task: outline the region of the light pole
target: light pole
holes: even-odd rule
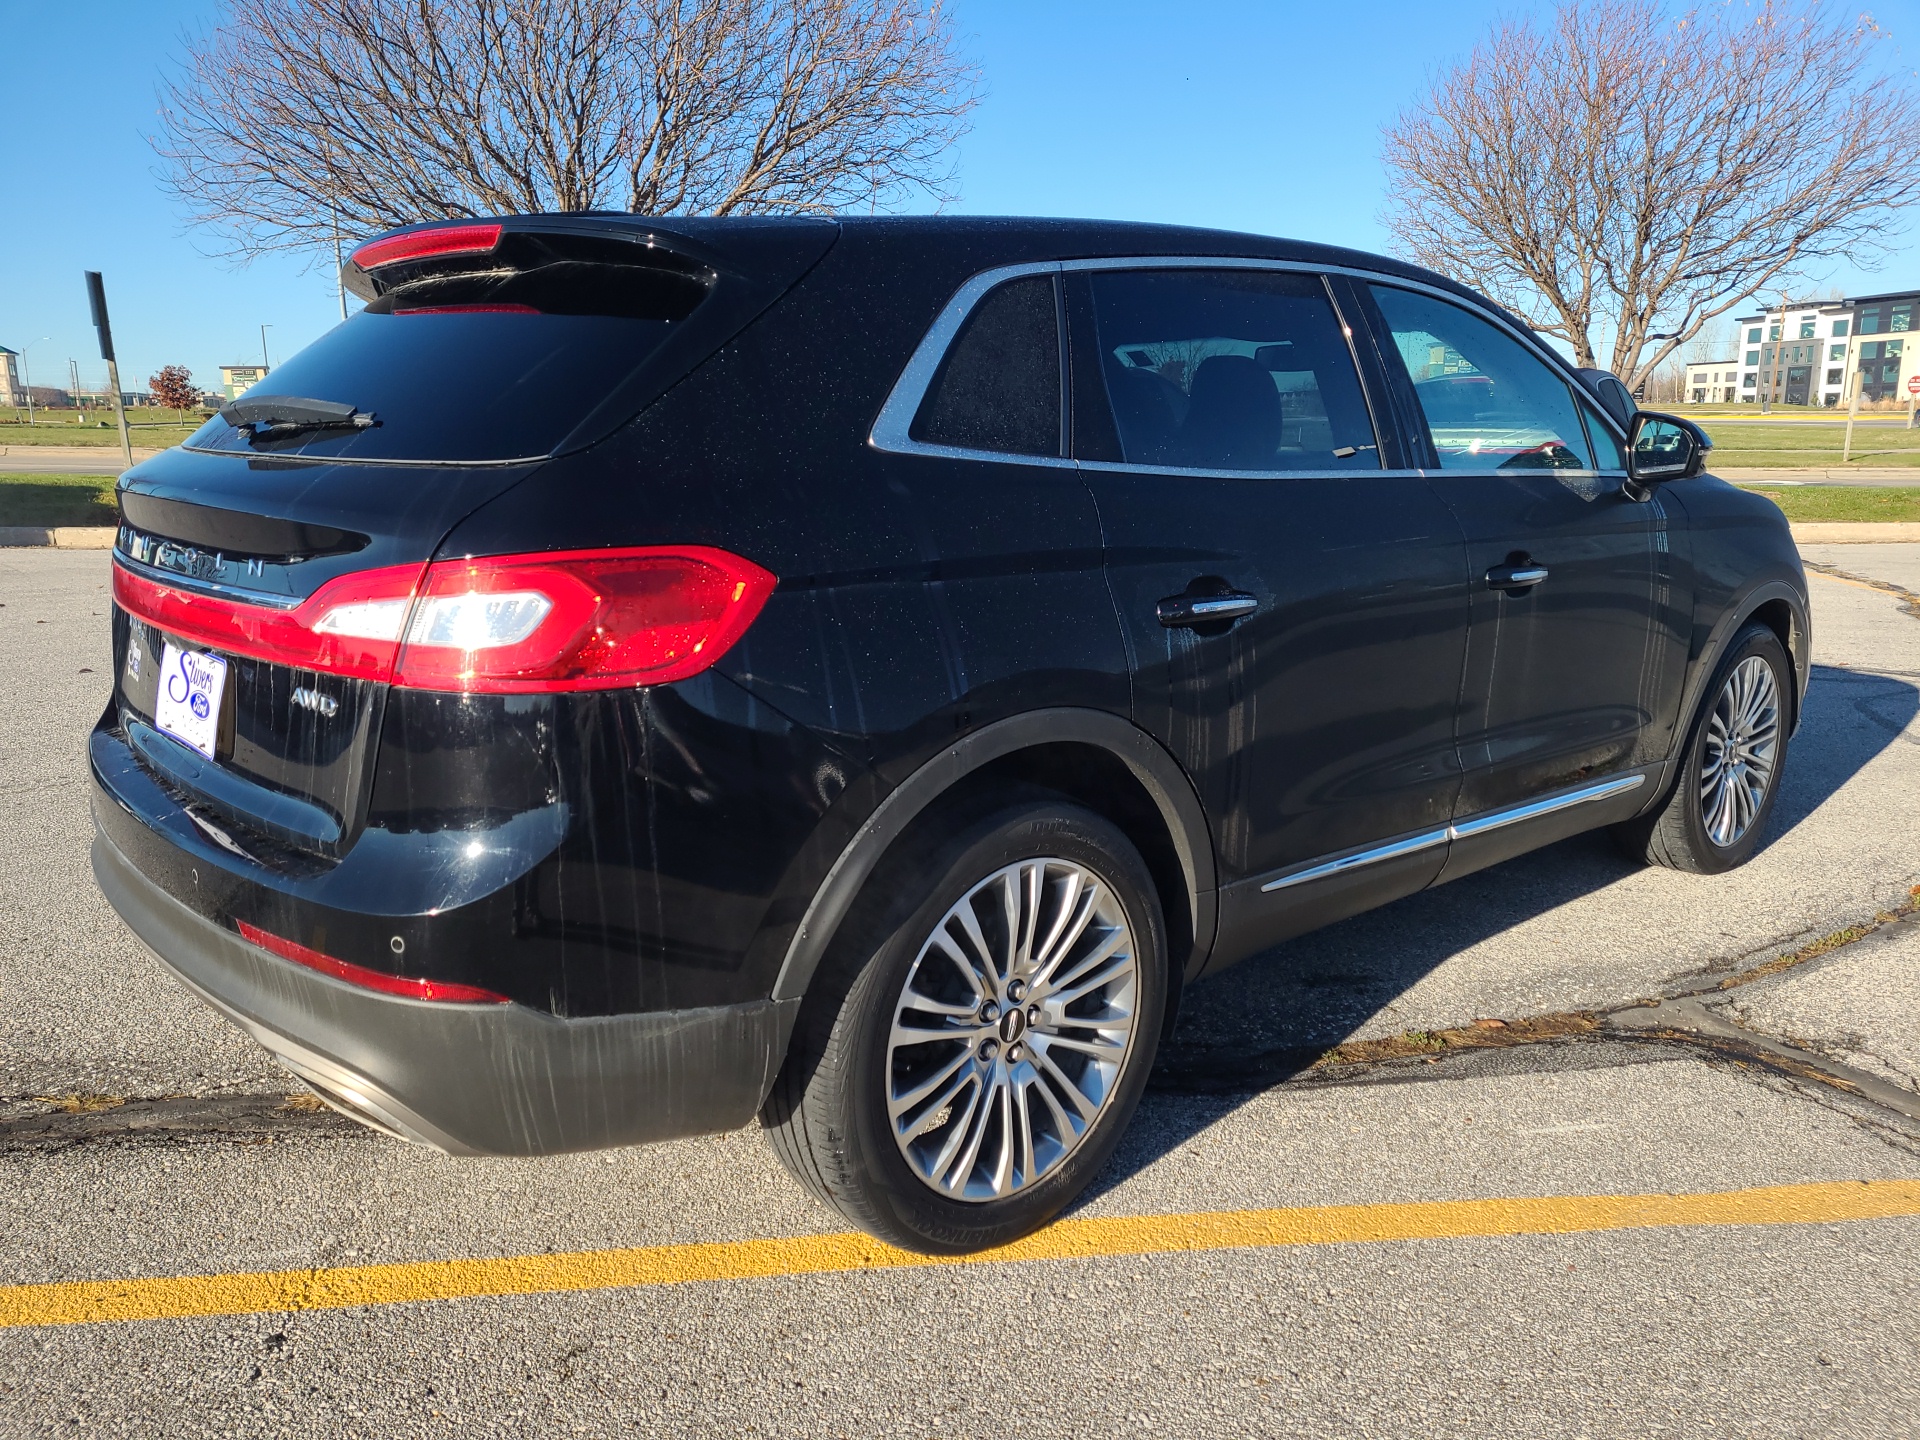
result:
[[[267,341],[265,333],[266,329],[272,328],[270,323],[260,325],[263,362],[263,373],[270,369],[268,357]]]
[[[40,337],[36,340],[22,345],[20,351],[23,385],[26,394],[28,414],[27,422],[30,427],[35,423],[30,371],[27,354],[32,344],[45,342],[51,337]]]

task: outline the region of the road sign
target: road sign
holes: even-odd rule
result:
[[[1920,395],[1920,373],[1908,378],[1907,387],[1910,394],[1915,395]]]

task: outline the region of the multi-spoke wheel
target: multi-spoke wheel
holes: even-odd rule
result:
[[[1615,829],[1624,847],[1635,856],[1666,867],[1713,874],[1745,862],[1757,849],[1779,790],[1792,685],[1788,658],[1776,634],[1763,624],[1751,624],[1733,639],[1709,684],[1681,761],[1680,776],[1663,804],[1639,820]]]
[[[1708,717],[1699,781],[1703,823],[1714,845],[1727,848],[1744,836],[1755,820],[1770,791],[1780,736],[1780,692],[1771,666],[1763,656],[1750,655],[1740,660],[1724,683]]]
[[[887,1055],[887,1108],[896,1143],[916,1175],[943,1194],[972,1202],[1003,1197],[1037,1182],[1067,1158],[1100,1117],[1128,1060],[1134,1035],[1136,976],[1133,935],[1111,885],[1085,866],[1056,856],[1009,864],[979,882],[940,918],[912,963],[894,1008]]]
[[[932,829],[876,873],[802,1010],[787,1063],[762,1116],[782,1160],[814,1193],[877,1236],[915,1249],[952,1253],[1004,1243],[1047,1222],[1098,1173],[1136,1105],[1157,1045],[1166,1000],[1166,947],[1159,901],[1143,860],[1121,832],[1102,817],[1064,801],[1034,798],[956,824],[949,836]]]

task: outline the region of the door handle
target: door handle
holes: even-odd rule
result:
[[[1255,596],[1241,592],[1228,592],[1214,595],[1181,595],[1161,600],[1157,607],[1157,618],[1162,626],[1171,628],[1231,623],[1256,611],[1260,603]]]
[[[1549,572],[1546,567],[1531,562],[1522,564],[1512,564],[1495,567],[1488,571],[1485,578],[1487,585],[1491,588],[1511,593],[1528,590],[1548,578]]]

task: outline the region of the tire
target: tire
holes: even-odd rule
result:
[[[1750,623],[1735,636],[1706,690],[1670,794],[1659,809],[1613,830],[1626,853],[1647,863],[1694,873],[1720,873],[1745,863],[1757,851],[1778,796],[1786,757],[1789,707],[1793,693],[1791,664],[1776,634],[1764,624]],[[1749,725],[1743,745],[1728,759],[1724,738],[1731,721],[1737,729]]]
[[[1003,798],[956,818],[882,863],[828,955],[802,1007],[789,1054],[761,1115],[781,1162],[804,1187],[859,1228],[894,1245],[928,1254],[962,1254],[1007,1243],[1044,1225],[1075,1199],[1106,1163],[1135,1109],[1155,1057],[1167,996],[1167,944],[1159,899],[1140,855],[1114,824],[1078,805],[1047,795]],[[917,1037],[897,1044],[896,1016]],[[1071,937],[1048,948],[1047,933]],[[1021,920],[1007,923],[1009,902]]]

